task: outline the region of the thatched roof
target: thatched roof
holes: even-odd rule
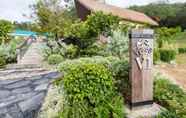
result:
[[[111,5],[106,4],[98,2],[94,0],[76,0],[76,2],[77,2],[83,6],[87,9],[91,11],[101,11],[105,13],[110,13],[121,18],[125,20],[139,23],[147,24],[151,25],[156,26],[159,24],[157,22],[153,20],[149,17],[143,13],[138,12],[131,10],[123,8],[118,7]]]

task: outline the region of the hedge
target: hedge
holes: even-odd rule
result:
[[[186,53],[186,48],[178,48],[178,52],[181,53],[179,54]]]
[[[159,50],[160,54],[160,57],[161,61],[168,62],[173,61],[171,60],[175,60],[176,56],[176,50],[170,49],[161,49]]]

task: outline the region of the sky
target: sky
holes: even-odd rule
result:
[[[29,21],[30,19],[24,16],[23,15],[23,14],[27,14],[27,15],[31,14],[31,8],[30,10],[29,5],[33,4],[38,0],[0,0],[0,19],[4,19],[12,21],[17,21],[22,22]],[[148,4],[152,2],[156,2],[160,0],[107,0],[105,1],[109,4],[115,5],[121,7],[127,7],[133,5],[143,5]],[[172,2],[186,2],[186,0],[169,0]]]

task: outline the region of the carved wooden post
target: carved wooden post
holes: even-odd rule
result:
[[[148,105],[152,105],[153,103],[153,79],[152,75],[153,61],[153,37],[154,33],[153,30],[147,29],[135,29],[131,31],[130,36],[130,66],[131,64],[130,75],[131,92],[130,99],[130,105],[132,109],[134,108],[143,106]]]

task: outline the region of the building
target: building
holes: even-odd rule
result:
[[[105,4],[104,0],[75,0],[76,8],[77,9],[77,13],[80,19],[85,20],[88,15],[91,14],[92,10],[94,12],[99,11],[103,11],[101,12],[105,13],[109,14],[110,13],[121,18],[125,21],[134,22],[132,23],[146,24],[152,26],[158,26],[158,23],[143,13],[142,13],[127,9],[118,7],[111,5]]]

